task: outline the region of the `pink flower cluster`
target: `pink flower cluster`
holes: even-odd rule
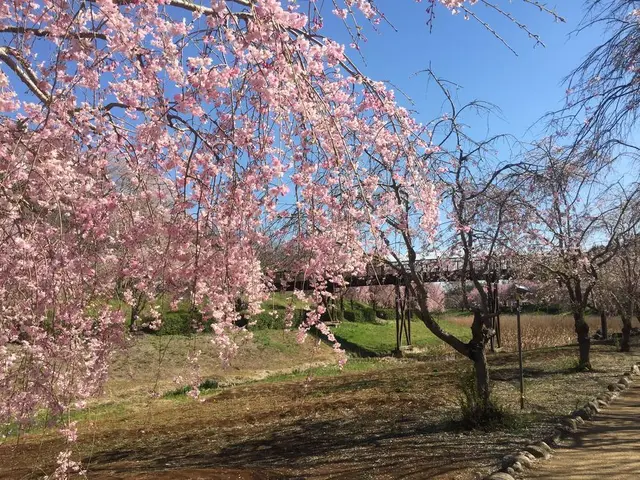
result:
[[[429,181],[431,141],[385,85],[365,78],[345,56],[343,46],[313,33],[321,27],[290,3],[277,0],[242,2],[211,1],[209,7],[184,0],[172,2],[154,0],[71,2],[53,0],[16,1],[0,3],[0,371],[0,420],[26,420],[40,407],[59,413],[99,391],[106,377],[109,356],[123,338],[125,321],[138,321],[143,304],[158,297],[186,299],[212,327],[214,340],[225,362],[238,348],[231,333],[239,331],[237,300],[246,301],[249,314],[258,312],[271,284],[266,271],[286,270],[315,284],[311,301],[315,306],[300,332],[313,326],[326,330],[319,321],[328,283],[344,284],[344,275],[361,272],[372,257],[387,258],[393,253],[393,238],[404,233],[429,243],[437,221],[438,188]],[[370,0],[346,0],[334,3],[339,16],[355,7],[369,19],[379,15]],[[277,243],[280,253],[267,265],[262,252]],[[152,311],[149,329],[161,327],[161,311]],[[138,313],[128,320],[114,298]],[[59,459],[62,470],[76,468],[67,455]],[[455,9],[463,2],[439,0],[446,8]]]

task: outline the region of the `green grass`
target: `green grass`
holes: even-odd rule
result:
[[[344,322],[334,329],[335,335],[353,344],[380,355],[390,354],[396,349],[396,330],[395,321],[389,320],[379,324]],[[442,344],[441,340],[436,337],[419,321],[411,321],[411,334],[413,346],[422,348]],[[470,339],[470,328],[442,320],[439,320],[441,327],[465,341]]]
[[[297,344],[293,344],[290,337],[284,337],[279,331],[257,330],[253,332],[253,341],[260,349],[267,349],[287,354],[292,353],[296,350]]]

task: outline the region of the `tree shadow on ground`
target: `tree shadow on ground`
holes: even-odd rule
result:
[[[523,369],[523,376],[530,379],[535,378],[541,378],[562,375],[572,375],[578,373],[575,368],[563,368],[551,370],[541,368],[527,367]],[[510,382],[519,379],[520,373],[518,368],[501,369],[497,369],[491,372],[491,379],[495,381],[501,381]],[[602,372],[597,372],[593,369],[592,373],[604,373]]]
[[[302,476],[306,478],[373,478],[383,475],[390,475],[394,478],[433,478],[467,466],[492,465],[501,451],[513,446],[513,439],[503,435],[496,435],[490,440],[491,449],[486,448],[487,438],[481,432],[461,432],[451,420],[425,422],[415,417],[407,417],[391,423],[376,418],[344,420],[300,419],[287,425],[279,425],[269,431],[245,438],[217,449],[202,447],[208,443],[203,436],[184,436],[165,440],[155,444],[124,450],[108,450],[92,456],[90,472],[107,471],[126,473],[158,471],[174,468],[218,469],[222,468],[258,470],[287,478]],[[478,443],[478,448],[469,448],[470,443]]]

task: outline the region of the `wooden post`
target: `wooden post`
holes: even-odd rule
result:
[[[403,321],[402,317],[404,314],[401,303],[400,292],[399,286],[396,283],[395,288],[396,297],[395,302],[396,331],[396,350],[399,354],[401,345],[402,325]]]
[[[607,317],[606,313],[604,309],[601,309],[600,313],[601,321],[601,334],[603,339],[606,340],[608,339],[608,332]]]
[[[498,349],[501,348],[501,337],[500,314],[500,307],[498,290],[498,282],[496,282],[495,287],[495,311],[496,315],[495,320],[496,341]]]
[[[412,313],[411,306],[411,301],[409,293],[407,288],[405,286],[405,316],[406,322],[405,330],[407,346],[411,346],[412,343],[411,338],[411,317]]]
[[[522,337],[521,336],[521,314],[520,295],[518,292],[516,295],[516,300],[517,304],[516,308],[517,322],[517,337],[518,345],[519,365],[520,387],[520,405],[521,409],[524,409],[525,403],[524,382],[523,371]]]

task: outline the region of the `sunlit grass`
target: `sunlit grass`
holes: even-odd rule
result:
[[[394,320],[386,320],[379,323],[365,323],[343,322],[333,330],[338,337],[378,355],[391,354],[396,348],[396,326]],[[411,332],[412,346],[421,348],[441,346],[442,342],[430,332],[422,322],[413,320],[411,324]],[[470,329],[466,326],[445,320],[439,320],[440,326],[445,330],[457,336],[464,341],[468,341],[471,334]]]
[[[573,316],[566,314],[556,315],[529,313],[522,313],[521,318],[522,342],[524,351],[548,347],[562,346],[577,343]],[[503,314],[500,318],[501,324],[502,348],[507,351],[515,351],[517,347],[517,324],[516,315],[510,314]],[[470,326],[473,318],[469,316],[448,316],[447,321],[460,326]],[[595,333],[600,327],[600,318],[595,316],[587,316],[586,320],[590,327],[590,334]],[[609,333],[619,332],[621,327],[619,317],[613,317],[608,319],[608,327]]]

